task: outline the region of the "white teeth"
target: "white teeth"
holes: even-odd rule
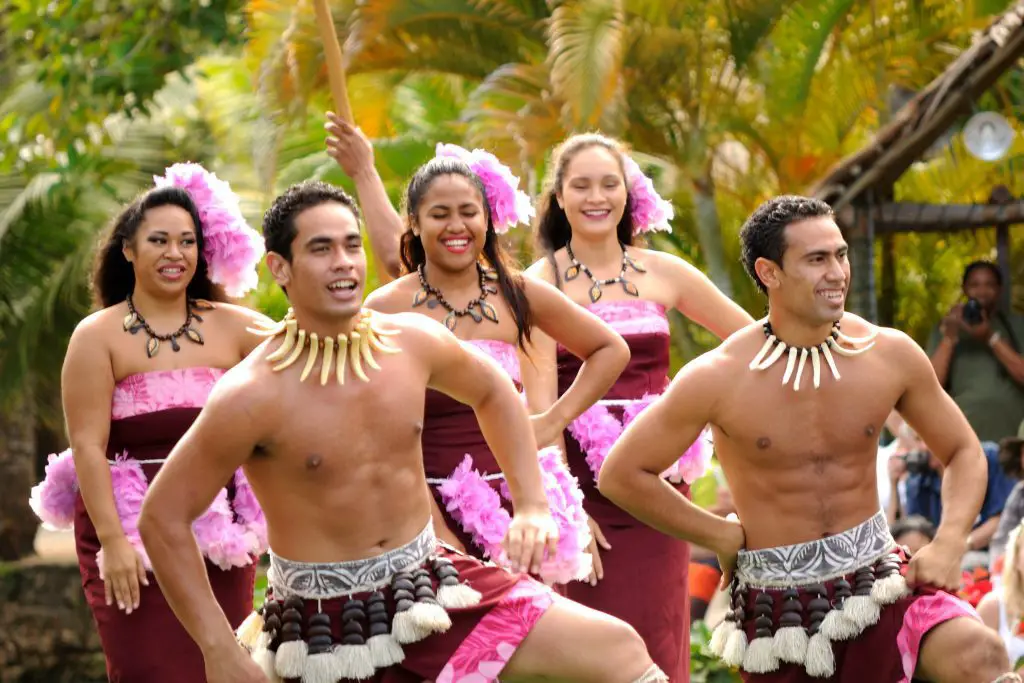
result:
[[[469,241],[465,239],[458,239],[454,240],[447,240],[444,242],[446,246],[462,247],[467,245]]]
[[[355,281],[349,280],[339,281],[332,283],[328,285],[328,289],[332,290],[347,289],[354,289],[356,285]]]

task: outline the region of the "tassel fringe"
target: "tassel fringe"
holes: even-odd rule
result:
[[[274,661],[276,673],[283,678],[301,678],[305,671],[308,654],[308,646],[303,640],[283,642],[278,648]]]
[[[738,629],[734,622],[726,620],[720,623],[714,630],[710,639],[709,648],[714,655],[719,658],[723,657],[729,637]]]
[[[858,628],[857,635],[865,629],[877,623],[880,618],[881,606],[869,596],[854,596],[849,598],[843,603],[842,610],[848,617]]]
[[[820,632],[824,637],[830,641],[844,641],[849,640],[857,636],[860,632],[856,623],[853,622],[846,613],[844,609],[834,609],[828,612],[823,621],[820,628]]]
[[[835,671],[835,660],[831,642],[820,632],[810,638],[807,647],[805,663],[805,668],[809,676],[825,678],[831,677]]]
[[[258,612],[254,611],[246,618],[236,631],[236,638],[240,644],[248,650],[252,651],[255,647],[260,636],[263,632],[264,622],[263,616]]]
[[[722,658],[727,665],[738,668],[743,664],[747,648],[747,640],[745,632],[738,628],[730,634],[726,643]]]
[[[904,577],[897,572],[883,579],[878,580],[873,584],[870,596],[870,598],[881,605],[890,605],[905,597],[909,597],[912,593]]]
[[[277,674],[275,664],[275,653],[268,649],[264,648],[254,650],[252,654],[253,659],[256,664],[263,672],[270,683],[282,683],[283,679]]]
[[[747,647],[743,662],[743,669],[749,673],[767,674],[778,670],[780,663],[774,652],[774,638],[754,638]]]
[[[417,628],[428,635],[446,632],[452,625],[451,618],[443,608],[438,604],[422,602],[417,602],[407,611]]]
[[[392,634],[397,643],[404,645],[418,642],[429,636],[430,632],[422,628],[415,619],[411,613],[411,608],[395,615],[392,624]]]
[[[405,657],[404,651],[398,641],[390,634],[372,636],[367,642],[370,652],[371,661],[377,668],[384,668],[403,662]]]
[[[303,683],[337,683],[339,679],[343,677],[344,670],[339,665],[332,653],[327,652],[310,655],[306,658],[305,668],[302,679]]]
[[[786,627],[778,629],[773,638],[773,653],[782,662],[798,664],[804,663],[806,657],[808,645],[808,637],[806,631],[801,627]]]
[[[478,605],[482,599],[482,594],[466,584],[458,584],[449,586],[441,586],[437,592],[437,600],[440,605],[447,609],[459,609],[466,608]]]
[[[373,662],[371,649],[366,645],[339,645],[334,647],[330,657],[338,674],[337,678],[326,683],[334,683],[339,679],[352,679],[356,680],[370,678],[374,676],[376,669]],[[321,682],[308,681],[304,679],[302,683],[319,683]]]

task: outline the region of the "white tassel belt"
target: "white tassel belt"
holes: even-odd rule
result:
[[[453,625],[447,609],[470,607],[479,604],[482,594],[460,581],[458,570],[448,558],[437,554],[438,544],[429,521],[427,527],[410,543],[376,557],[344,563],[298,563],[271,555],[270,589],[265,604],[241,625],[235,635],[272,683],[291,678],[317,683],[337,683],[344,680],[372,678],[377,670],[400,663],[405,657],[402,645],[418,642],[436,633],[444,633]],[[332,628],[332,619],[340,625],[340,629]],[[367,593],[362,600],[352,596]],[[390,602],[383,591],[391,591]]]
[[[912,594],[900,571],[903,560],[893,552],[896,546],[882,517],[882,528],[876,516],[855,528],[828,538],[804,544],[741,553],[737,561],[737,572],[731,587],[731,609],[713,634],[709,649],[727,664],[755,674],[775,672],[784,664],[802,665],[811,677],[830,677],[836,672],[832,642],[853,639],[878,622],[882,608]],[[851,566],[858,557],[868,557],[867,561]],[[755,637],[748,642],[747,631],[751,626]]]

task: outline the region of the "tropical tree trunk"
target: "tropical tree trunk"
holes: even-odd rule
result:
[[[30,399],[25,395],[14,400],[0,412],[0,562],[17,560],[32,554],[34,550],[34,541],[38,527],[38,521],[28,504],[30,488],[35,484],[36,426],[35,413]]]
[[[708,275],[717,287],[729,298],[734,298],[733,286],[725,259],[719,215],[715,201],[715,187],[709,171],[692,181],[696,223],[698,238]]]

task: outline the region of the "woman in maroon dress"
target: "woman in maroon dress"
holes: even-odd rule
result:
[[[548,410],[533,419],[537,441],[540,446],[552,444],[567,425],[610,388],[629,358],[623,340],[597,318],[575,306],[552,286],[513,271],[498,235],[521,221],[526,223],[532,211],[527,198],[516,190],[512,174],[491,155],[476,149],[472,153],[452,145],[439,145],[438,156],[422,167],[410,182],[406,199],[408,228],[402,236],[402,259],[408,274],[371,294],[366,305],[386,313],[418,312],[444,323],[457,337],[495,360],[518,386],[520,379],[518,350],[536,329],[555,337],[581,359],[579,378]],[[498,454],[492,453],[471,408],[431,390],[427,397],[422,439],[425,469],[435,499],[435,524],[440,534],[475,556],[497,560],[510,509]],[[590,578],[589,534],[578,485],[568,474],[561,453],[549,448],[539,454],[551,511],[560,527],[559,558],[531,570],[550,584]]]
[[[699,270],[675,256],[635,246],[637,235],[654,229],[670,230],[671,209],[617,142],[603,136],[590,134],[570,137],[553,153],[552,177],[543,195],[536,223],[538,245],[546,256],[526,271],[561,288],[574,302],[602,318],[625,338],[632,352],[629,364],[609,393],[570,424],[564,436],[570,470],[580,481],[594,534],[602,543],[600,562],[603,578],[595,584],[575,583],[566,587],[569,598],[625,620],[640,632],[653,659],[675,683],[689,680],[688,545],[645,526],[604,498],[596,488],[596,475],[609,449],[628,422],[667,386],[670,357],[669,326],[665,311],[675,308],[722,339],[753,319],[725,296]],[[529,351],[538,359],[523,376],[533,411],[542,410],[572,384],[580,364],[553,341],[537,334]],[[710,456],[710,444],[704,439],[694,444],[665,476],[688,496],[688,485],[700,476]]]
[[[92,285],[99,310],[79,323],[70,341],[62,373],[63,404],[72,449],[51,457],[44,481],[32,490],[32,506],[48,527],[74,529],[83,587],[102,641],[109,680],[115,683],[198,683],[206,680],[202,653],[176,619],[152,576],[136,524],[146,490],[174,445],[194,421],[218,377],[246,356],[262,339],[246,330],[258,313],[223,302],[222,290],[237,297],[256,284],[255,267],[263,252],[259,235],[246,225],[228,185],[194,164],[179,164],[120,214],[98,256]],[[256,559],[267,548],[263,515],[240,470],[194,527],[217,599],[236,628],[252,610]]]

